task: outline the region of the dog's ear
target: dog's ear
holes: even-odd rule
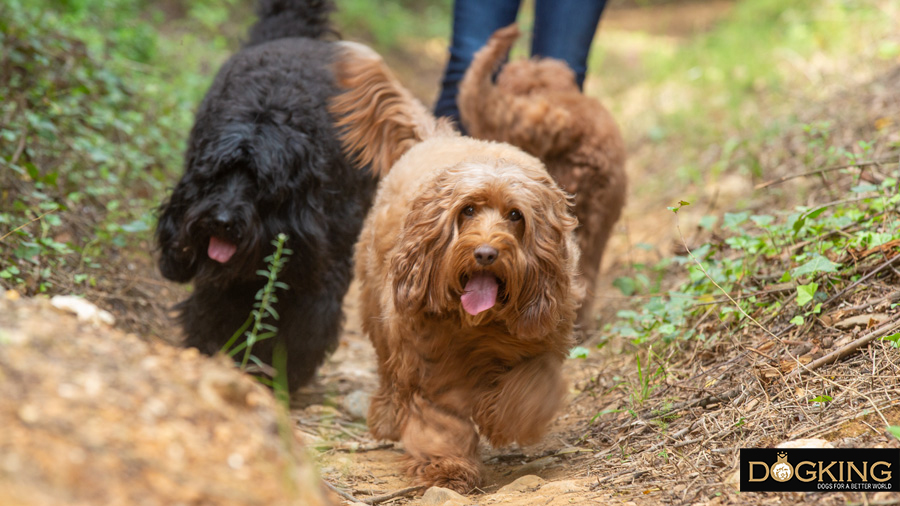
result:
[[[160,206],[158,211],[159,215],[156,231],[156,241],[160,251],[159,264],[160,271],[165,278],[178,282],[187,282],[195,275],[198,265],[195,252],[185,248],[189,245],[183,244],[180,238],[183,221],[183,208],[176,203],[169,201]]]
[[[424,193],[412,202],[412,210],[405,219],[402,232],[399,237],[399,251],[391,260],[391,271],[393,275],[394,305],[400,313],[426,312],[439,313],[449,306],[450,299],[449,286],[443,263],[450,244],[455,234],[455,222],[446,207],[447,195],[441,195],[437,188]]]
[[[564,323],[574,324],[575,314],[581,299],[576,273],[579,251],[571,234],[578,223],[570,211],[567,196],[553,183],[549,185],[536,191],[540,196],[540,203],[526,213],[526,231],[523,238],[523,247],[525,251],[525,268],[516,298],[517,317],[515,325],[515,333],[524,338],[538,338],[548,334]]]

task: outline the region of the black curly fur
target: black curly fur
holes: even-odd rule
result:
[[[185,172],[168,201],[161,205],[156,237],[160,251],[159,266],[163,276],[174,281],[195,283],[192,295],[177,306],[188,345],[210,354],[217,352],[249,316],[257,292],[266,282],[256,271],[265,268],[263,259],[274,250],[270,243],[281,231],[290,237],[287,247],[294,251],[279,278],[290,287],[278,293],[277,313],[278,338],[257,342],[252,353],[270,365],[276,339],[285,342],[288,358],[288,377],[291,390],[309,381],[329,349],[335,347],[342,320],[341,304],[352,276],[352,250],[376,184],[373,178],[344,159],[326,104],[336,90],[329,68],[337,52],[334,43],[296,36],[321,37],[332,32],[326,18],[333,4],[319,0],[261,0],[259,11],[263,17],[251,30],[251,41],[222,66],[197,112],[185,157]],[[236,245],[236,253],[223,265],[207,255],[212,236]]]

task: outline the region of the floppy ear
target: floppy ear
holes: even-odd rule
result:
[[[515,327],[516,334],[525,338],[539,338],[553,331],[562,324],[573,325],[580,298],[577,294],[576,268],[579,252],[571,234],[578,223],[570,212],[567,197],[559,188],[554,185],[537,190],[541,195],[540,202],[529,215],[523,240],[525,252],[525,269],[516,300],[518,314]]]
[[[156,233],[157,244],[160,250],[159,267],[160,271],[165,278],[178,282],[187,282],[195,275],[198,263],[195,252],[184,249],[188,244],[182,244],[179,239],[181,226],[184,219],[183,214],[184,208],[177,203],[170,201],[163,204],[159,209],[160,216],[157,224]]]
[[[424,310],[433,313],[439,313],[446,309],[450,301],[449,286],[445,271],[444,262],[450,244],[456,234],[454,217],[449,209],[449,189],[443,194],[437,189],[432,189],[419,196],[412,204],[412,210],[404,221],[403,230],[399,237],[400,247],[398,252],[391,260],[391,271],[393,275],[394,303],[398,312],[413,313]]]

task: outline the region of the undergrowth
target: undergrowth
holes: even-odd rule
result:
[[[0,44],[4,49],[0,63],[0,230],[0,284],[27,293],[83,291],[93,287],[108,287],[114,265],[132,255],[128,251],[150,251],[155,208],[179,171],[184,140],[189,129],[195,105],[211,77],[190,64],[180,67],[159,64],[170,57],[176,45],[161,35],[151,20],[160,21],[163,15],[141,0],[117,0],[111,4],[94,0],[73,0],[65,2],[11,0],[0,5]],[[210,54],[202,49],[191,54]]]
[[[837,301],[835,297],[874,269],[895,258],[900,250],[900,195],[895,160],[878,164],[885,172],[856,167],[844,169],[844,178],[850,187],[844,199],[816,206],[797,206],[793,209],[765,214],[746,212],[724,213],[720,224],[716,216],[702,219],[698,231],[711,239],[691,248],[691,257],[687,253],[666,259],[655,265],[634,265],[635,275],[616,280],[616,285],[627,295],[642,295],[647,300],[636,309],[620,311],[612,331],[637,343],[649,342],[659,338],[665,342],[695,338],[711,339],[719,332],[737,332],[747,324],[740,310],[720,293],[714,282],[734,298],[741,310],[772,326],[779,334],[809,327],[828,306]],[[660,285],[650,282],[673,270],[685,270],[687,277],[685,282],[663,293],[652,293]],[[889,280],[897,273],[892,269],[884,269],[880,276],[872,276],[872,283],[882,277]]]

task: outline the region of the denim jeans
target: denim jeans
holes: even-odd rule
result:
[[[605,4],[607,0],[535,0],[534,29],[531,52],[532,56],[551,57],[565,61],[576,73],[577,81],[580,88],[585,78],[588,53]],[[459,113],[456,101],[458,86],[475,53],[484,45],[494,31],[515,22],[521,0],[456,0],[454,4],[452,37],[449,58],[442,81],[442,88],[435,106],[435,115],[449,117],[459,123]]]

